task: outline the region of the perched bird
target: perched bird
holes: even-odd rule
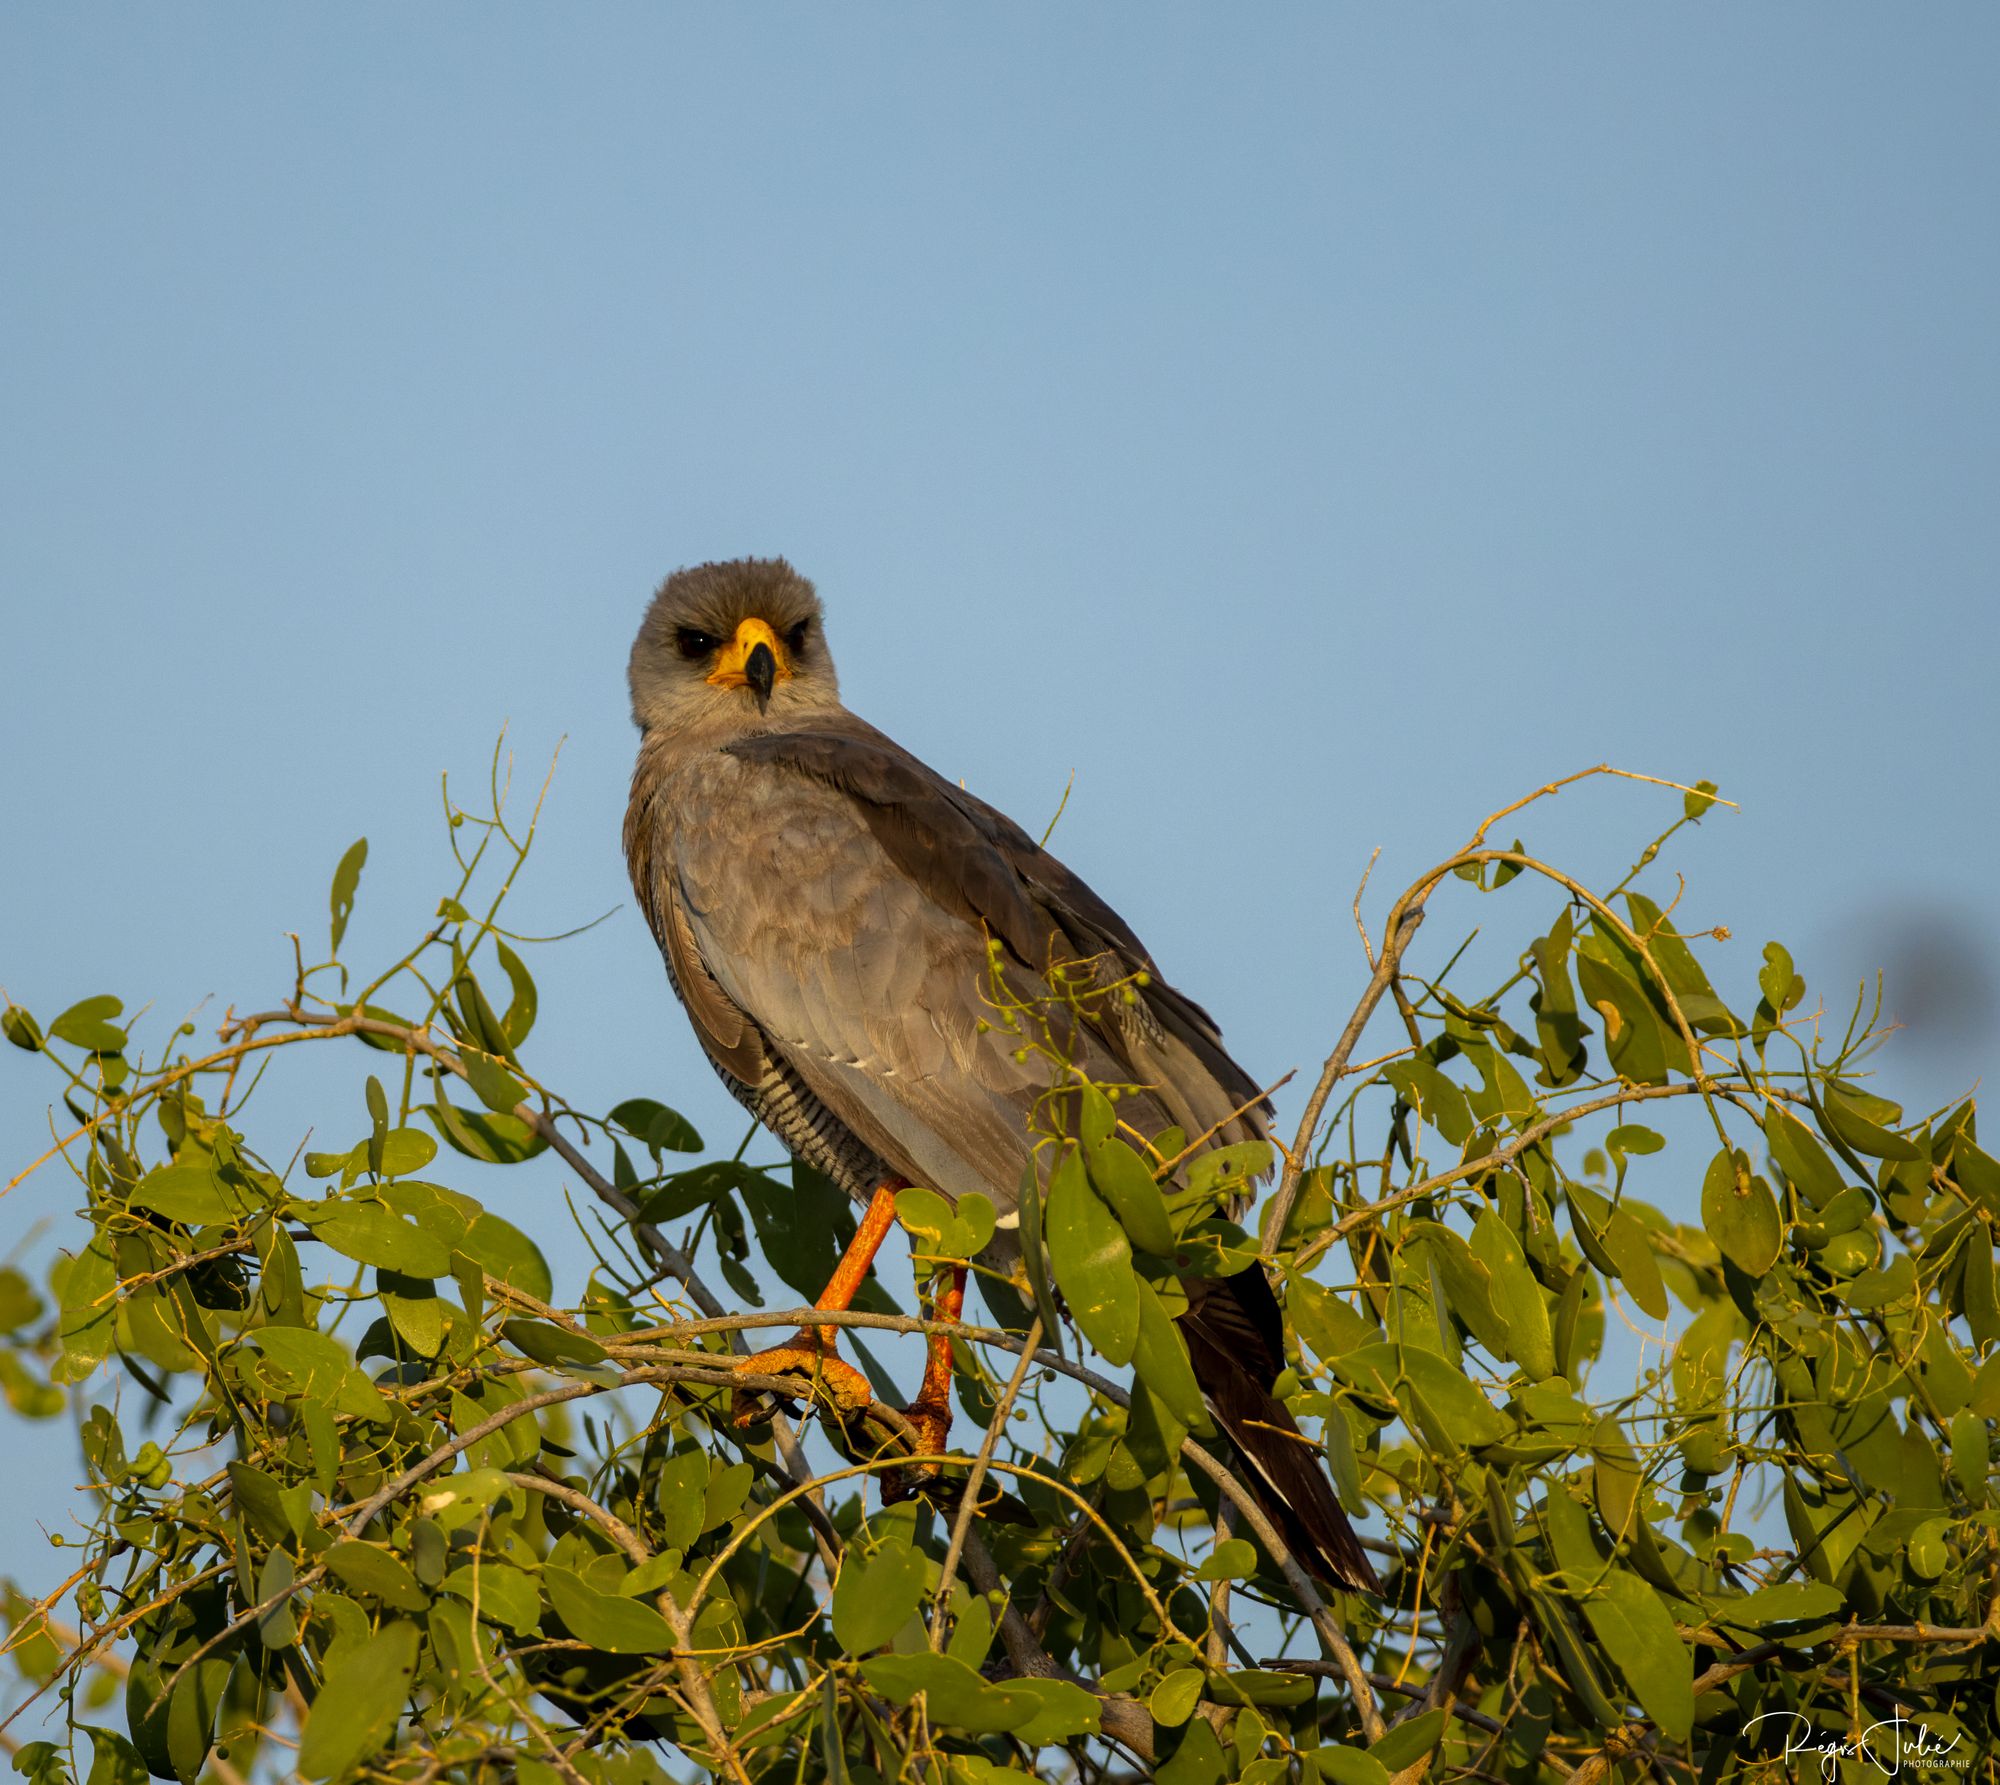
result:
[[[1076,1016],[1064,1038],[1072,1067],[1093,1081],[1130,1086],[1117,1111],[1144,1139],[1173,1127],[1213,1145],[1265,1136],[1270,1108],[1204,1011],[1165,981],[1131,928],[1081,880],[1002,814],[933,771],[843,706],[814,587],[781,559],[748,559],[679,570],[655,594],[629,659],[631,706],[641,737],[623,838],[633,885],[699,1040],[728,1088],[785,1146],[867,1206],[856,1236],[818,1307],[846,1308],[894,1219],[894,1191],[920,1184],[953,1201],[976,1192],[991,1199],[1007,1229],[1038,1139],[1030,1120],[1051,1089],[1049,1062],[991,1021],[991,971]],[[1280,1312],[1260,1267],[1231,1278],[1186,1277],[1189,1306],[1178,1322],[1208,1406],[1248,1466],[1248,1483],[1306,1567],[1331,1584],[1380,1589],[1311,1445],[1271,1390],[1285,1362]],[[761,1371],[807,1371],[848,1407],[867,1401],[866,1381],[833,1354],[833,1328],[810,1328],[753,1360]],[[948,1423],[949,1346],[935,1339],[912,1420],[941,1446]],[[1066,971],[1137,995],[1061,1001],[1048,982]],[[938,1310],[957,1319],[964,1286],[960,1269]]]

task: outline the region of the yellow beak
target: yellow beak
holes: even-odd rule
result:
[[[720,652],[715,666],[706,679],[711,685],[728,689],[752,687],[763,701],[768,699],[772,685],[790,679],[793,673],[785,646],[766,621],[752,617],[741,622],[732,640]]]

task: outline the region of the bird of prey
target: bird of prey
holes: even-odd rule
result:
[[[894,1219],[894,1191],[919,1184],[953,1202],[976,1191],[992,1201],[1007,1229],[1038,1140],[1030,1120],[1050,1089],[1049,1064],[988,1018],[992,968],[1056,1003],[1050,975],[1106,979],[1136,995],[1071,1002],[1070,1064],[1089,1081],[1127,1086],[1117,1110],[1145,1139],[1174,1127],[1210,1146],[1265,1136],[1270,1108],[1202,1008],[1170,986],[1130,928],[1084,882],[1001,813],[940,776],[843,705],[814,587],[781,559],[748,559],[679,570],[654,595],[629,660],[631,707],[641,738],[623,838],[634,888],[700,1042],[730,1091],[789,1149],[867,1207],[858,1231],[818,1308],[846,1308]],[[1259,1266],[1229,1278],[1188,1277],[1180,1328],[1207,1405],[1249,1468],[1248,1484],[1306,1568],[1331,1584],[1380,1590],[1313,1449],[1271,1390],[1285,1363],[1280,1311]],[[813,1328],[752,1360],[762,1371],[807,1371],[848,1407],[867,1401],[866,1381],[835,1357],[832,1328]],[[912,1421],[941,1447],[948,1424],[949,1345],[935,1338]],[[938,1303],[941,1318],[959,1317],[963,1269]]]

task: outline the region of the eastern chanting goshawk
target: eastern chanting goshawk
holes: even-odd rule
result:
[[[781,559],[748,559],[679,570],[655,594],[629,659],[632,712],[642,734],[623,837],[634,888],[701,1044],[731,1092],[787,1147],[867,1208],[820,1309],[848,1307],[893,1220],[896,1189],[924,1185],[951,1201],[981,1192],[1009,1222],[1039,1137],[1031,1123],[1051,1090],[1050,1063],[991,1018],[995,964],[1013,986],[1081,1015],[1068,1034],[1069,1066],[1091,1081],[1126,1086],[1118,1116],[1144,1142],[1172,1127],[1216,1145],[1266,1136],[1270,1108],[1253,1079],[1226,1053],[1213,1020],[1163,978],[1133,931],[1086,884],[1002,814],[937,774],[843,705],[814,587]],[[1248,1468],[1248,1483],[1305,1566],[1328,1582],[1378,1591],[1376,1578],[1308,1441],[1271,1391],[1285,1363],[1280,1311],[1260,1266],[1226,1278],[1185,1277],[1189,1305],[1179,1321],[1201,1392]],[[812,1329],[754,1360],[762,1370],[804,1369],[852,1405],[867,1400],[866,1382],[833,1355],[833,1328]],[[936,1338],[912,1421],[941,1441],[950,1421],[948,1343]],[[1048,981],[1073,971],[1108,977],[1137,996],[1064,1002]],[[963,1269],[939,1304],[940,1318],[958,1318]]]

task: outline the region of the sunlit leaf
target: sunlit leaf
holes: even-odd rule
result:
[[[1749,1277],[1759,1277],[1776,1261],[1782,1241],[1782,1219],[1768,1184],[1750,1173],[1746,1156],[1724,1150],[1713,1158],[1704,1180],[1701,1201],[1703,1224],[1726,1256]]]
[[[832,1621],[835,1636],[849,1655],[865,1655],[887,1643],[915,1612],[923,1594],[928,1570],[923,1554],[907,1544],[892,1542],[865,1557],[850,1549],[843,1562],[832,1600]]]
[[[390,1740],[409,1694],[415,1673],[419,1639],[416,1625],[399,1619],[386,1625],[355,1648],[344,1653],[338,1666],[329,1669],[308,1715],[297,1759],[298,1770],[310,1779],[324,1779],[344,1774],[378,1752]]]
[[[1117,1216],[1133,1244],[1158,1256],[1171,1257],[1175,1249],[1175,1236],[1159,1186],[1137,1152],[1114,1135],[1088,1151],[1086,1163],[1090,1181]]]
[[[1670,1740],[1685,1741],[1693,1722],[1693,1667],[1690,1652],[1675,1630],[1674,1617],[1655,1589],[1621,1569],[1613,1569],[1583,1605],[1591,1628],[1643,1708]]]
[[[330,954],[337,956],[352,914],[360,877],[367,858],[368,845],[365,837],[358,840],[345,852],[336,868],[330,891]]]
[[[658,1654],[673,1648],[673,1630],[664,1617],[650,1606],[592,1587],[571,1570],[547,1565],[542,1574],[543,1586],[557,1615],[574,1636],[594,1648],[613,1654]]]
[[[47,1037],[98,1053],[117,1053],[125,1046],[125,1033],[109,1020],[122,1012],[122,1002],[114,996],[102,995],[85,999],[71,1006],[50,1022]]]
[[[1139,1333],[1140,1311],[1138,1283],[1132,1268],[1129,1241],[1115,1215],[1091,1187],[1078,1152],[1073,1145],[1065,1150],[1052,1177],[1044,1213],[1048,1252],[1055,1277],[1083,1334],[1106,1360],[1119,1366],[1131,1362]]]

